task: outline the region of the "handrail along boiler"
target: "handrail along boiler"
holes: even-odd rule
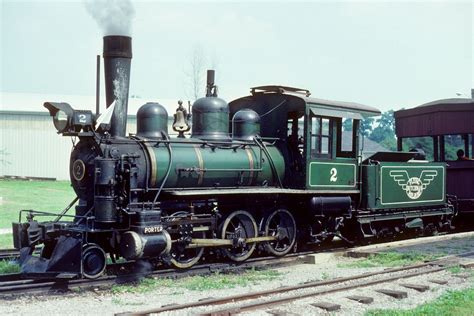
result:
[[[439,229],[449,229],[453,210],[445,197],[445,164],[414,161],[414,153],[379,153],[363,159],[358,128],[361,118],[381,114],[377,109],[359,104],[311,98],[309,90],[280,86],[253,87],[250,95],[235,100],[228,104],[217,96],[213,70],[208,73],[207,94],[193,103],[191,138],[183,133],[189,130],[189,116],[180,102],[173,127],[180,135],[172,139],[168,133],[168,112],[159,103],[146,103],[137,112],[137,134],[125,135],[131,56],[131,38],[122,36],[106,36],[104,40],[104,49],[107,108],[98,119],[89,111],[74,110],[68,103],[45,102],[59,134],[80,138],[71,153],[70,168],[71,182],[78,199],[74,215],[67,215],[75,200],[54,220],[38,221],[41,215],[52,214],[38,211],[22,211],[20,221],[13,224],[15,247],[21,249],[21,271],[27,275],[96,278],[105,271],[107,259],[148,260],[162,262],[178,268],[189,268],[201,259],[205,251],[237,262],[246,260],[257,250],[280,257],[295,249],[297,243],[326,243],[336,236],[351,242],[363,237],[387,235],[414,229],[423,230],[434,225]],[[343,131],[343,124],[351,127],[352,132]],[[36,248],[42,249],[40,256],[33,253]]]

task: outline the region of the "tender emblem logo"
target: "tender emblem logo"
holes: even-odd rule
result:
[[[439,173],[435,170],[425,170],[421,172],[420,177],[411,177],[410,179],[408,172],[405,170],[390,170],[390,175],[406,193],[410,199],[418,199],[424,191]]]

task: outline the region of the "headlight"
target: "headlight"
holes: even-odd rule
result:
[[[72,136],[77,135],[80,131],[86,132],[91,131],[94,123],[94,117],[91,111],[74,110],[70,105],[66,103],[61,103],[47,102],[43,104],[49,111],[51,116],[53,117],[53,121],[54,125],[58,132],[64,134],[68,136]]]
[[[69,118],[65,111],[61,110],[58,110],[54,116],[53,121],[55,127],[58,131],[60,133],[66,131],[67,131],[68,124],[69,122]]]

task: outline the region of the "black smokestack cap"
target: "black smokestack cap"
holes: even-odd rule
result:
[[[110,134],[113,136],[125,136],[127,120],[128,98],[129,91],[130,69],[132,54],[131,37],[114,35],[104,37],[103,55],[104,61],[105,84],[106,98],[106,106],[108,107],[115,101],[115,107],[111,121]]]
[[[106,36],[103,38],[104,42],[103,56],[104,58],[109,57],[113,57],[132,58],[131,37],[125,36],[119,36],[114,35],[110,36]]]

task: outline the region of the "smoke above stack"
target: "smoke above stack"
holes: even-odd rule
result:
[[[131,35],[132,21],[135,15],[135,10],[130,0],[85,0],[85,6],[90,15],[96,20],[103,32],[103,36],[112,35],[124,35],[129,36]]]

